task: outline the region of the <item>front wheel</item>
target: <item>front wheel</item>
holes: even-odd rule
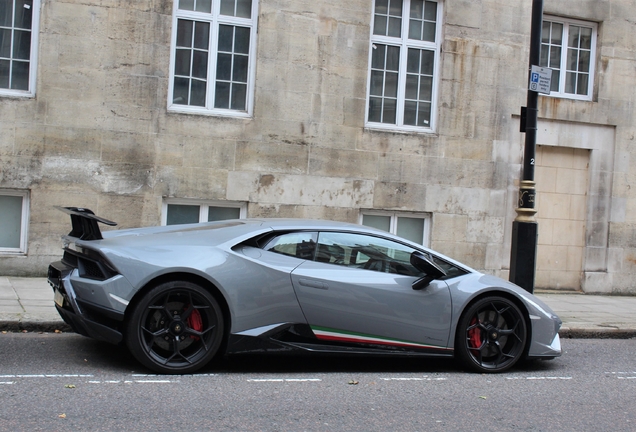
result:
[[[156,372],[171,374],[191,373],[206,365],[216,354],[222,342],[224,331],[222,311],[212,294],[197,284],[183,281],[174,281],[161,284],[149,291],[135,306],[126,325],[125,341],[128,347],[135,358],[145,366]]]
[[[524,354],[528,333],[524,315],[514,303],[506,298],[497,296],[482,298],[468,308],[460,320],[457,330],[456,348],[459,358],[470,368],[476,371],[484,373],[501,372],[510,368],[521,359]]]

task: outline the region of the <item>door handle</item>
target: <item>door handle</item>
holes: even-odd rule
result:
[[[328,289],[328,285],[326,283],[314,280],[303,279],[299,279],[298,283],[302,286],[326,290]]]

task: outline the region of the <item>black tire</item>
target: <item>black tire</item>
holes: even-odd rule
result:
[[[211,293],[197,284],[181,281],[162,283],[144,295],[134,308],[126,324],[125,339],[127,347],[138,361],[148,368],[158,373],[173,374],[191,373],[205,366],[216,354],[221,344],[224,334],[224,324],[221,308]]]
[[[457,328],[456,349],[459,359],[469,368],[480,373],[491,373],[502,372],[509,369],[524,356],[528,335],[526,322],[524,315],[514,302],[504,297],[493,296],[480,299],[469,307],[462,316]]]

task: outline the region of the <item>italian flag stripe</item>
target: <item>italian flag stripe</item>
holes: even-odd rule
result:
[[[344,331],[323,327],[311,326],[312,330],[318,339],[341,342],[354,343],[365,343],[385,345],[389,346],[406,347],[424,348],[442,350],[447,350],[449,348],[432,345],[424,344],[402,340],[385,338],[381,337],[358,333]]]

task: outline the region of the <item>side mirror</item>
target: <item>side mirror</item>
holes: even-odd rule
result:
[[[422,253],[418,251],[414,251],[410,257],[410,263],[418,270],[426,274],[425,276],[413,282],[412,287],[415,290],[420,290],[428,286],[433,280],[438,279],[446,275],[446,272],[438,265],[429,259]]]

